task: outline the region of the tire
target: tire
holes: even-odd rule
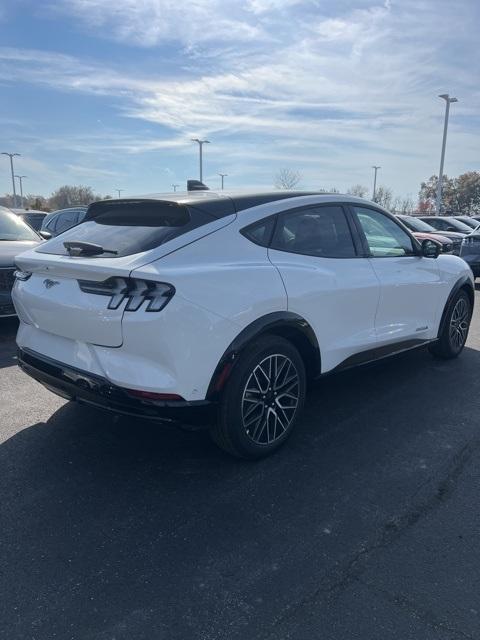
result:
[[[449,304],[446,312],[444,325],[443,329],[436,342],[429,346],[430,352],[435,356],[444,359],[451,359],[456,357],[460,354],[464,347],[468,334],[472,311],[472,307],[469,296],[464,290],[460,290]]]
[[[247,459],[257,459],[271,454],[282,445],[292,432],[304,406],[306,390],[306,376],[304,363],[296,348],[288,341],[280,337],[268,335],[256,340],[242,352],[230,375],[220,400],[217,422],[211,430],[211,436],[215,443],[231,455]]]

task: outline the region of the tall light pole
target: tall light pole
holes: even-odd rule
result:
[[[374,170],[374,179],[373,188],[372,201],[375,201],[376,192],[377,172],[381,167],[382,166],[372,166],[372,167]]]
[[[228,175],[228,174],[221,173],[217,174],[221,177],[221,190],[224,190],[224,178],[229,176]]]
[[[190,139],[194,142],[197,142],[199,146],[199,178],[200,182],[203,182],[203,145],[206,144],[210,143],[210,141],[205,139],[206,140],[201,140],[197,138],[193,139]]]
[[[24,206],[23,187],[23,179],[29,177],[25,175],[15,175],[15,177],[19,180],[20,188],[20,192],[21,204],[23,208],[25,208]]]
[[[458,99],[454,97],[450,97],[449,94],[442,94],[437,97],[444,99],[446,103],[442,146],[440,166],[439,174],[437,183],[436,204],[436,210],[435,215],[440,215],[442,202],[442,190],[443,176],[444,162],[449,116],[450,104],[458,101]]]
[[[120,200],[121,196],[122,191],[124,191],[124,189],[114,189],[116,190],[118,194],[118,197]]]
[[[21,156],[20,155],[19,153],[15,153],[1,152],[3,156],[4,155],[9,156],[10,160],[11,174],[13,192],[13,196],[14,206],[15,208],[17,205],[16,192],[15,181],[13,163],[13,157],[17,156]]]
[[[171,185],[173,189],[174,192],[176,192],[177,188],[181,185],[175,183]]]

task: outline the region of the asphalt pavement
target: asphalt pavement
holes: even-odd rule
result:
[[[15,320],[0,320],[0,638],[7,640],[397,640],[480,639],[480,293],[468,343],[460,359],[448,362],[434,360],[425,350],[413,352],[370,366],[323,378],[310,392],[303,420],[285,447],[272,457],[256,463],[236,461],[216,448],[204,432],[189,432],[129,418],[117,417],[59,399],[15,367]]]

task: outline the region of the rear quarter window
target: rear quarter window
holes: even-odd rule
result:
[[[68,255],[63,242],[70,241],[86,242],[100,245],[106,252],[95,257],[112,257],[112,252],[118,257],[144,252],[157,247],[180,235],[215,219],[205,212],[197,209],[190,209],[185,205],[164,201],[138,201],[108,202],[102,201],[90,206],[83,222],[41,245],[40,252],[61,255]]]

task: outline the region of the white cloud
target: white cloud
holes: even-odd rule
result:
[[[15,49],[0,49],[0,81],[16,77],[61,89],[108,95],[126,117],[162,125],[171,131],[166,139],[114,136],[110,139],[68,140],[76,149],[99,148],[104,145],[131,153],[164,149],[176,154],[183,152],[193,134],[215,137],[215,147],[225,160],[248,166],[251,158],[320,166],[354,176],[359,162],[368,167],[375,161],[392,167],[392,178],[402,185],[417,182],[436,170],[443,105],[435,97],[447,89],[460,97],[452,118],[448,157],[451,167],[475,162],[480,133],[470,123],[480,107],[480,98],[473,59],[477,52],[474,2],[452,4],[433,0],[357,1],[355,10],[343,11],[313,0],[249,0],[245,4],[215,0],[196,0],[188,5],[168,0],[71,0],[63,7],[99,35],[108,30],[117,40],[149,46],[187,47],[182,55],[183,69],[174,81],[161,73],[149,75],[57,54]]]
[[[209,41],[222,40],[229,41],[233,36],[236,40],[249,41],[260,36],[260,31],[254,21],[250,21],[245,18],[238,2],[215,0],[193,0],[187,3],[178,2],[178,0],[118,0],[114,3],[110,0],[69,0],[59,5],[66,13],[74,15],[85,23],[89,29],[104,29],[116,39],[148,47],[163,41],[179,41],[188,46]]]

